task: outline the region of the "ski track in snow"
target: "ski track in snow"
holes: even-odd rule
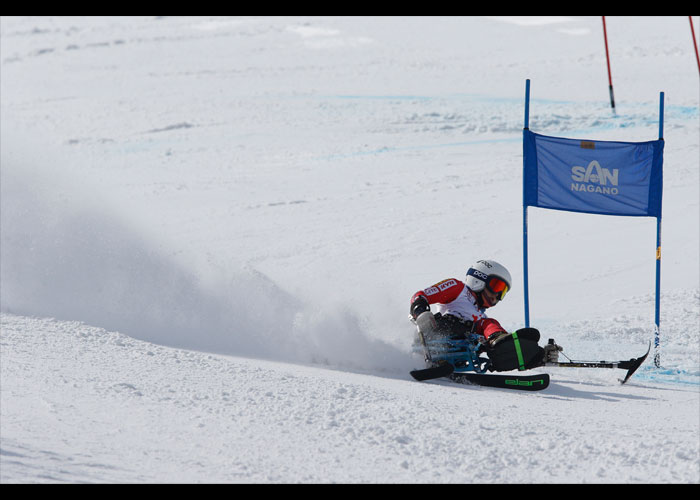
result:
[[[618,112],[610,114],[599,18],[406,18],[400,19],[280,18],[4,18],[0,19],[2,86],[0,393],[0,482],[117,482],[696,483],[700,482],[700,312],[697,76],[689,42],[676,34],[688,26],[683,16],[657,21],[609,18]],[[552,385],[542,393],[528,394],[434,382],[416,384],[406,373],[422,363],[411,355],[412,327],[406,320],[408,298],[417,290],[446,277],[460,277],[472,261],[487,256],[506,263],[521,282],[522,110],[525,77],[533,80],[530,127],[539,133],[569,137],[643,141],[657,137],[658,91],[666,91],[662,298],[662,369],[647,361],[625,386],[618,385],[619,370],[551,369]],[[654,222],[533,210],[529,212],[531,316],[545,339],[554,338],[574,360],[627,359],[641,355],[652,338]],[[523,289],[518,283],[492,315],[511,331],[522,326]],[[640,80],[640,66],[659,68]],[[482,45],[489,39],[489,52],[463,49]]]

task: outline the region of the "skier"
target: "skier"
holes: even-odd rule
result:
[[[447,279],[414,294],[411,299],[410,314],[423,338],[423,341],[444,338],[452,340],[466,340],[476,338],[480,345],[478,352],[485,352],[489,358],[491,371],[506,371],[516,369],[528,369],[543,365],[545,361],[557,361],[560,347],[555,345],[542,348],[537,343],[540,337],[539,331],[534,328],[523,328],[512,334],[507,332],[496,319],[486,317],[485,309],[496,306],[504,298],[511,287],[512,280],[510,274],[506,268],[494,260],[480,260],[467,270],[465,282],[455,279]],[[431,305],[435,306],[435,315],[431,310]]]

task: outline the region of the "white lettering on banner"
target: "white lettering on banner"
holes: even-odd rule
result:
[[[618,185],[619,179],[619,169],[613,169],[611,173],[609,169],[601,167],[597,161],[593,160],[589,164],[587,168],[580,166],[571,166],[571,177],[573,181],[571,185],[571,190],[574,191],[588,193],[597,193],[615,195],[619,193]]]

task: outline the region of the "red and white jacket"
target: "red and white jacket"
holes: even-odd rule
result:
[[[494,319],[487,317],[483,308],[478,305],[476,294],[461,281],[456,279],[446,279],[426,289],[416,292],[411,299],[411,305],[420,296],[424,297],[431,306],[432,313],[440,313],[444,316],[451,315],[474,322],[475,326],[474,332],[487,338],[491,335],[498,332],[505,332],[504,328]]]

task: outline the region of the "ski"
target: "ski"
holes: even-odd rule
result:
[[[432,379],[447,377],[451,375],[454,371],[454,366],[450,363],[444,363],[428,368],[416,370],[411,371],[410,373],[413,378],[419,381],[431,380]]]
[[[511,375],[489,374],[467,373],[453,373],[449,378],[456,382],[475,385],[508,389],[527,391],[539,391],[547,388],[549,384],[550,378],[548,374],[526,375]]]
[[[567,367],[580,368],[615,368],[626,369],[627,371],[624,379],[620,379],[621,384],[624,384],[643,363],[647,357],[650,351],[651,344],[650,342],[647,352],[639,358],[634,358],[624,361],[579,361],[571,360],[567,362],[546,362],[545,366]]]

